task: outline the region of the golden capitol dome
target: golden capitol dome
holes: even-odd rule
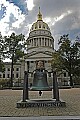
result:
[[[40,7],[39,6],[39,11],[37,17],[37,21],[33,23],[31,29],[30,30],[29,37],[27,39],[28,47],[27,45],[28,53],[31,53],[31,51],[39,51],[39,48],[41,52],[42,48],[43,50],[45,46],[45,50],[43,51],[47,51],[47,48],[51,49],[50,50],[50,52],[52,52],[54,48],[54,38],[52,37],[50,29],[47,23],[43,22],[42,15],[40,11]]]
[[[39,6],[39,11],[37,17],[37,22],[33,23],[32,28],[31,26],[30,32],[36,30],[45,30],[50,31],[50,29],[47,23],[43,22],[42,17],[42,15],[40,11],[40,7]]]

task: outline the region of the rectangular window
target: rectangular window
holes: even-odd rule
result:
[[[7,78],[10,78],[10,74],[7,74]]]
[[[19,68],[16,68],[16,71],[19,71]]]
[[[17,79],[19,76],[17,72],[16,77]]]
[[[0,75],[0,79],[2,77],[1,73]]]
[[[64,77],[66,77],[66,73],[64,73]]]
[[[44,62],[47,63],[47,61]]]
[[[39,28],[41,28],[41,24],[39,24]]]
[[[48,76],[51,77],[51,73],[48,73]]]
[[[8,68],[8,71],[10,71],[10,68]]]
[[[5,74],[3,74],[3,78],[5,78]]]

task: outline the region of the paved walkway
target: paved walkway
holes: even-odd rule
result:
[[[22,108],[24,109],[20,108],[16,108],[16,103],[20,100],[22,99],[22,91],[20,90],[0,90],[0,117],[5,117],[3,116],[8,117],[30,117],[35,116],[33,117],[48,116],[75,116],[77,119],[77,116],[80,116],[80,88],[74,88],[70,89],[60,89],[60,98],[66,102],[66,107],[61,107],[63,108],[59,107],[59,108],[48,107],[42,108],[44,107],[36,108]],[[40,97],[38,94],[38,92],[33,92],[33,91],[31,92],[30,90],[29,95],[30,99],[39,98],[39,99],[42,98],[52,98],[52,94],[51,90],[50,92],[44,92],[42,96]]]

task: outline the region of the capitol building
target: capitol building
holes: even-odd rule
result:
[[[29,84],[32,84],[33,78],[33,72],[37,67],[38,62],[40,61],[44,62],[43,63],[44,68],[48,71],[47,72],[48,83],[51,87],[52,83],[53,76],[52,72],[51,61],[53,59],[52,55],[54,51],[54,39],[52,35],[49,27],[48,24],[43,21],[42,15],[40,11],[40,8],[37,16],[37,21],[33,23],[29,33],[29,35],[27,39],[27,53],[24,57],[24,60],[21,62],[16,63],[14,66],[13,76],[14,78],[14,86],[17,82],[22,83],[23,83],[24,75],[24,71],[29,71]],[[58,81],[58,84],[62,86],[63,85],[69,85],[69,77],[67,72],[65,71],[64,73],[57,77]],[[0,73],[0,79],[10,79],[11,63],[5,63],[5,69],[4,73]]]

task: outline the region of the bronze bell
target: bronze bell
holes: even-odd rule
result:
[[[45,69],[36,69],[34,72],[33,84],[31,88],[31,90],[40,91],[45,91],[50,90],[52,89],[48,86],[47,79],[47,73]]]
[[[47,91],[52,89],[48,86],[47,79],[47,72],[43,66],[43,62],[41,61],[39,61],[37,65],[37,68],[34,72],[33,83],[31,88],[32,89],[30,90],[39,91],[39,95],[41,96],[42,92],[40,91]]]
[[[39,61],[37,65],[37,68],[34,72],[33,84],[32,85],[31,90],[38,91],[39,91],[39,95],[41,96],[42,92],[40,91],[47,91],[52,89],[48,86],[47,79],[47,72],[44,68],[43,66],[43,62],[41,61]]]

